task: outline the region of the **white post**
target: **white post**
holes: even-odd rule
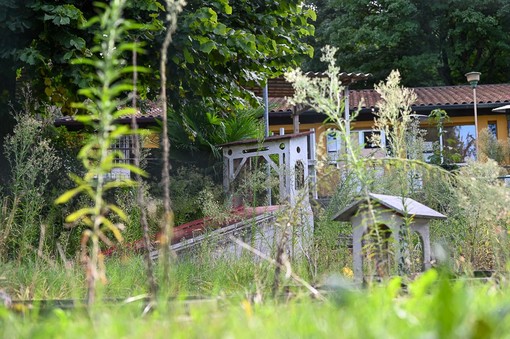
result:
[[[349,97],[350,93],[348,85],[347,85],[344,90],[345,104],[345,109],[344,113],[346,138],[350,138],[350,110]],[[343,149],[347,152],[345,145],[344,145]]]
[[[265,135],[265,137],[268,137],[269,135],[269,112],[268,93],[268,79],[263,89],[264,112]]]
[[[444,158],[443,151],[444,153],[443,135],[443,130],[442,123],[441,121],[441,125],[439,128],[439,135],[440,159],[440,164],[442,165],[444,162]]]
[[[313,199],[318,199],[317,184],[316,158],[316,148],[315,150],[316,143],[316,139],[315,130],[316,129],[312,128],[309,130],[313,133],[309,135],[309,151],[310,149],[309,158],[309,172],[311,177],[311,181],[312,187],[311,189]]]

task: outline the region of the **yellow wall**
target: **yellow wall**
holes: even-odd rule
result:
[[[478,132],[488,127],[488,123],[493,121],[497,123],[497,136],[499,140],[506,141],[509,137],[508,132],[506,115],[486,115],[478,116]],[[325,148],[319,146],[326,143],[326,132],[328,128],[334,128],[334,124],[329,124],[316,123],[312,124],[300,124],[300,132],[308,131],[313,127],[315,130],[318,149],[316,154],[321,155],[325,154]],[[454,126],[470,124],[474,125],[474,116],[465,116],[461,117],[452,117],[443,125],[448,126]],[[351,123],[351,130],[364,130],[373,128],[373,121],[358,121]],[[285,134],[291,134],[293,131],[292,123],[287,125],[270,125],[270,131],[278,135],[280,127],[285,129]],[[433,125],[426,121],[422,123],[422,127],[432,127]]]
[[[341,173],[336,166],[327,163],[326,137],[328,128],[334,128],[335,124],[312,123],[314,124],[300,124],[300,132],[304,132],[314,128],[316,136],[316,153],[318,162],[317,167],[317,176],[323,180],[318,180],[318,191],[320,196],[327,196],[333,194],[341,180]],[[478,132],[488,127],[488,123],[493,121],[497,123],[497,136],[499,140],[505,141],[509,138],[507,124],[507,120],[505,115],[483,115],[478,117]],[[447,126],[470,125],[474,125],[474,116],[464,116],[462,117],[452,117],[443,125]],[[374,121],[358,121],[351,123],[351,131],[373,129]],[[270,125],[270,131],[277,135],[281,127],[285,129],[285,134],[289,134],[293,133],[293,127],[291,123],[287,125]],[[427,121],[423,121],[422,127],[435,127],[435,125]],[[376,157],[382,156],[382,154],[375,154]]]
[[[478,132],[488,127],[488,123],[492,121],[497,122],[497,134],[498,140],[505,141],[508,139],[507,119],[505,115],[483,115],[478,117]],[[445,123],[446,126],[452,126],[468,124],[474,124],[474,116],[469,117],[454,117],[450,118],[448,122]]]

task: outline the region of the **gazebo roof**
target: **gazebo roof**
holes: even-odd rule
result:
[[[446,219],[447,217],[431,208],[416,201],[410,198],[405,198],[398,196],[369,193],[369,197],[374,200],[380,205],[396,212],[401,215],[405,215],[414,216],[415,218],[432,219]],[[357,213],[361,205],[365,203],[367,199],[359,199],[348,206],[334,216],[332,220],[343,221],[349,221],[351,217]]]

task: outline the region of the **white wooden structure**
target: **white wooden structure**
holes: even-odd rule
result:
[[[400,239],[402,232],[402,228],[405,224],[404,219],[411,217],[410,230],[418,234],[422,243],[422,255],[423,269],[428,269],[431,265],[431,257],[430,240],[429,221],[433,219],[447,219],[444,215],[412,199],[395,196],[370,193],[369,196],[370,204],[369,208],[367,199],[360,199],[351,204],[335,215],[333,219],[339,221],[350,221],[353,229],[353,258],[354,278],[360,283],[363,279],[363,237],[376,227],[386,227],[391,233],[387,235],[393,237],[398,249],[395,254],[397,263],[402,263],[402,254],[408,249],[402,249],[402,239]]]
[[[308,136],[314,133],[312,131],[302,133],[283,135],[270,136],[260,141],[255,139],[247,139],[221,145],[223,149],[224,169],[224,188],[227,193],[231,193],[233,181],[239,176],[244,166],[252,159],[264,159],[267,164],[278,174],[279,182],[280,201],[289,201],[293,206],[298,196],[297,191],[303,189],[309,190],[305,184],[305,178],[309,177],[308,154]]]
[[[278,196],[273,198],[269,189],[267,202],[270,206],[273,200],[279,204],[288,204],[291,211],[295,211],[299,216],[294,216],[293,231],[294,244],[298,244],[297,248],[303,250],[312,239],[313,233],[313,216],[309,199],[309,182],[310,172],[314,174],[314,170],[315,138],[314,131],[305,132],[286,135],[282,134],[268,137],[262,140],[250,139],[219,145],[223,148],[224,170],[224,189],[228,196],[233,197],[234,193],[234,182],[240,175],[243,169],[253,162],[266,169],[268,176],[275,172],[279,180]],[[312,157],[312,163],[309,162],[309,153]],[[290,254],[295,254],[294,248]]]

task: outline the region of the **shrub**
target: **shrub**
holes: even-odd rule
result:
[[[499,164],[503,164],[508,160],[509,154],[510,149],[509,148],[508,142],[503,142],[499,140],[490,132],[487,127],[479,132],[478,139],[479,137],[478,145],[480,154],[479,155],[478,160],[484,162],[490,159],[494,160]]]
[[[201,204],[201,191],[206,190],[212,193],[214,200],[219,200],[222,195],[222,188],[215,184],[212,177],[204,173],[204,171],[194,166],[180,166],[174,173],[170,185],[170,190],[172,197],[172,207],[174,214],[176,226],[177,225],[204,217],[204,214],[200,208]]]
[[[504,268],[507,257],[507,249],[508,241],[506,236],[510,219],[510,193],[497,178],[502,170],[495,161],[489,160],[485,162],[471,162],[456,173],[454,181],[446,182],[440,178],[435,178],[429,182],[430,187],[427,188],[427,197],[431,206],[437,208],[448,216],[448,220],[433,223],[432,231],[433,240],[442,243],[452,255],[452,265],[458,270],[496,270]]]
[[[50,142],[44,135],[44,122],[36,118],[31,108],[33,104],[29,92],[25,92],[27,96],[24,106],[21,111],[13,111],[13,116],[16,122],[13,132],[5,138],[4,147],[4,152],[11,168],[11,175],[9,187],[9,192],[12,197],[11,208],[15,209],[15,215],[13,221],[14,225],[0,224],[0,228],[12,226],[7,243],[8,248],[7,253],[10,258],[16,257],[21,260],[29,257],[35,254],[34,248],[38,248],[40,230],[43,222],[44,209],[48,206],[47,198],[51,195],[48,193],[50,178],[52,174],[59,171],[61,162]]]

